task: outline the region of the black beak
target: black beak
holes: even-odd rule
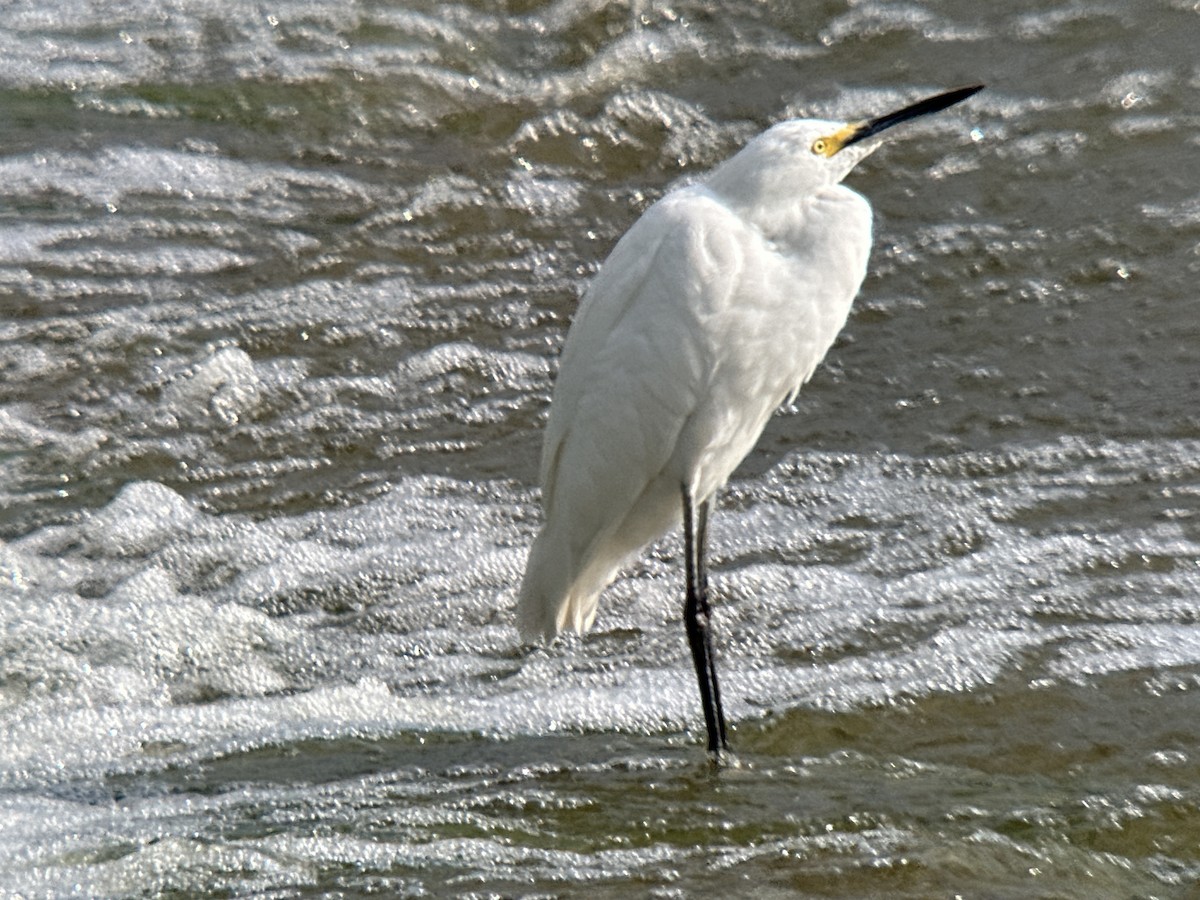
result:
[[[893,112],[854,124],[841,142],[837,150],[879,134],[887,129],[906,121],[943,110],[972,96],[985,88],[981,83],[955,89],[927,98]]]

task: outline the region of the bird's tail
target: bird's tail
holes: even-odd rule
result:
[[[517,609],[518,628],[523,640],[530,642],[552,639],[560,630],[560,612],[569,591],[569,551],[555,535],[549,528],[543,528],[531,548],[519,594]]]
[[[548,524],[537,537],[532,546],[518,598],[517,612],[518,628],[523,640],[530,642],[549,640],[568,627],[581,633],[591,626],[596,614],[599,594],[613,573],[608,571],[607,577],[594,577],[599,573],[579,572],[562,529],[553,528]]]

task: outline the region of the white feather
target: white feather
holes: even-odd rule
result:
[[[865,274],[871,239],[871,211],[866,201],[839,181],[873,147],[853,146],[828,159],[811,152],[812,140],[842,128],[844,124],[806,120],[781,123],[763,134],[701,182],[671,193],[650,208],[620,240],[587,291],[564,347],[545,437],[541,469],[545,523],[532,548],[519,598],[519,628],[526,639],[549,637],[566,628],[585,630],[596,616],[598,596],[628,558],[679,521],[681,489],[686,488],[698,504],[712,496],[756,443],[771,413],[809,379],[842,328]]]

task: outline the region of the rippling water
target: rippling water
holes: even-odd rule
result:
[[[19,896],[492,896],[1185,897],[1200,876],[1200,306],[1200,185],[1196,181],[1200,15],[1194,3],[603,3],[87,2],[7,4],[0,25],[0,894]],[[850,176],[878,212],[872,270],[843,336],[794,405],[779,415],[720,501],[712,533],[720,659],[739,766],[711,771],[682,628],[679,538],[664,538],[608,590],[594,632],[530,652],[513,629],[514,592],[537,520],[536,457],[558,349],[581,289],[628,224],[676,181],[706,171],[771,122],[796,114],[855,119],[976,79],[989,90],[894,140]]]

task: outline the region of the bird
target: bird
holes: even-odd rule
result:
[[[707,526],[714,496],[755,445],[772,413],[793,399],[825,356],[843,326],[867,272],[873,212],[866,198],[841,183],[853,168],[880,145],[883,133],[901,123],[957,105],[984,88],[975,84],[936,94],[888,114],[850,122],[792,118],[772,125],[703,177],[671,191],[649,207],[618,241],[584,293],[563,345],[544,434],[540,470],[543,524],[530,549],[517,600],[517,625],[524,642],[551,640],[566,628],[582,633],[595,621],[600,594],[632,556],[682,521],[685,559],[684,625],[698,682],[710,757],[720,762],[730,751],[714,656],[706,555]]]

